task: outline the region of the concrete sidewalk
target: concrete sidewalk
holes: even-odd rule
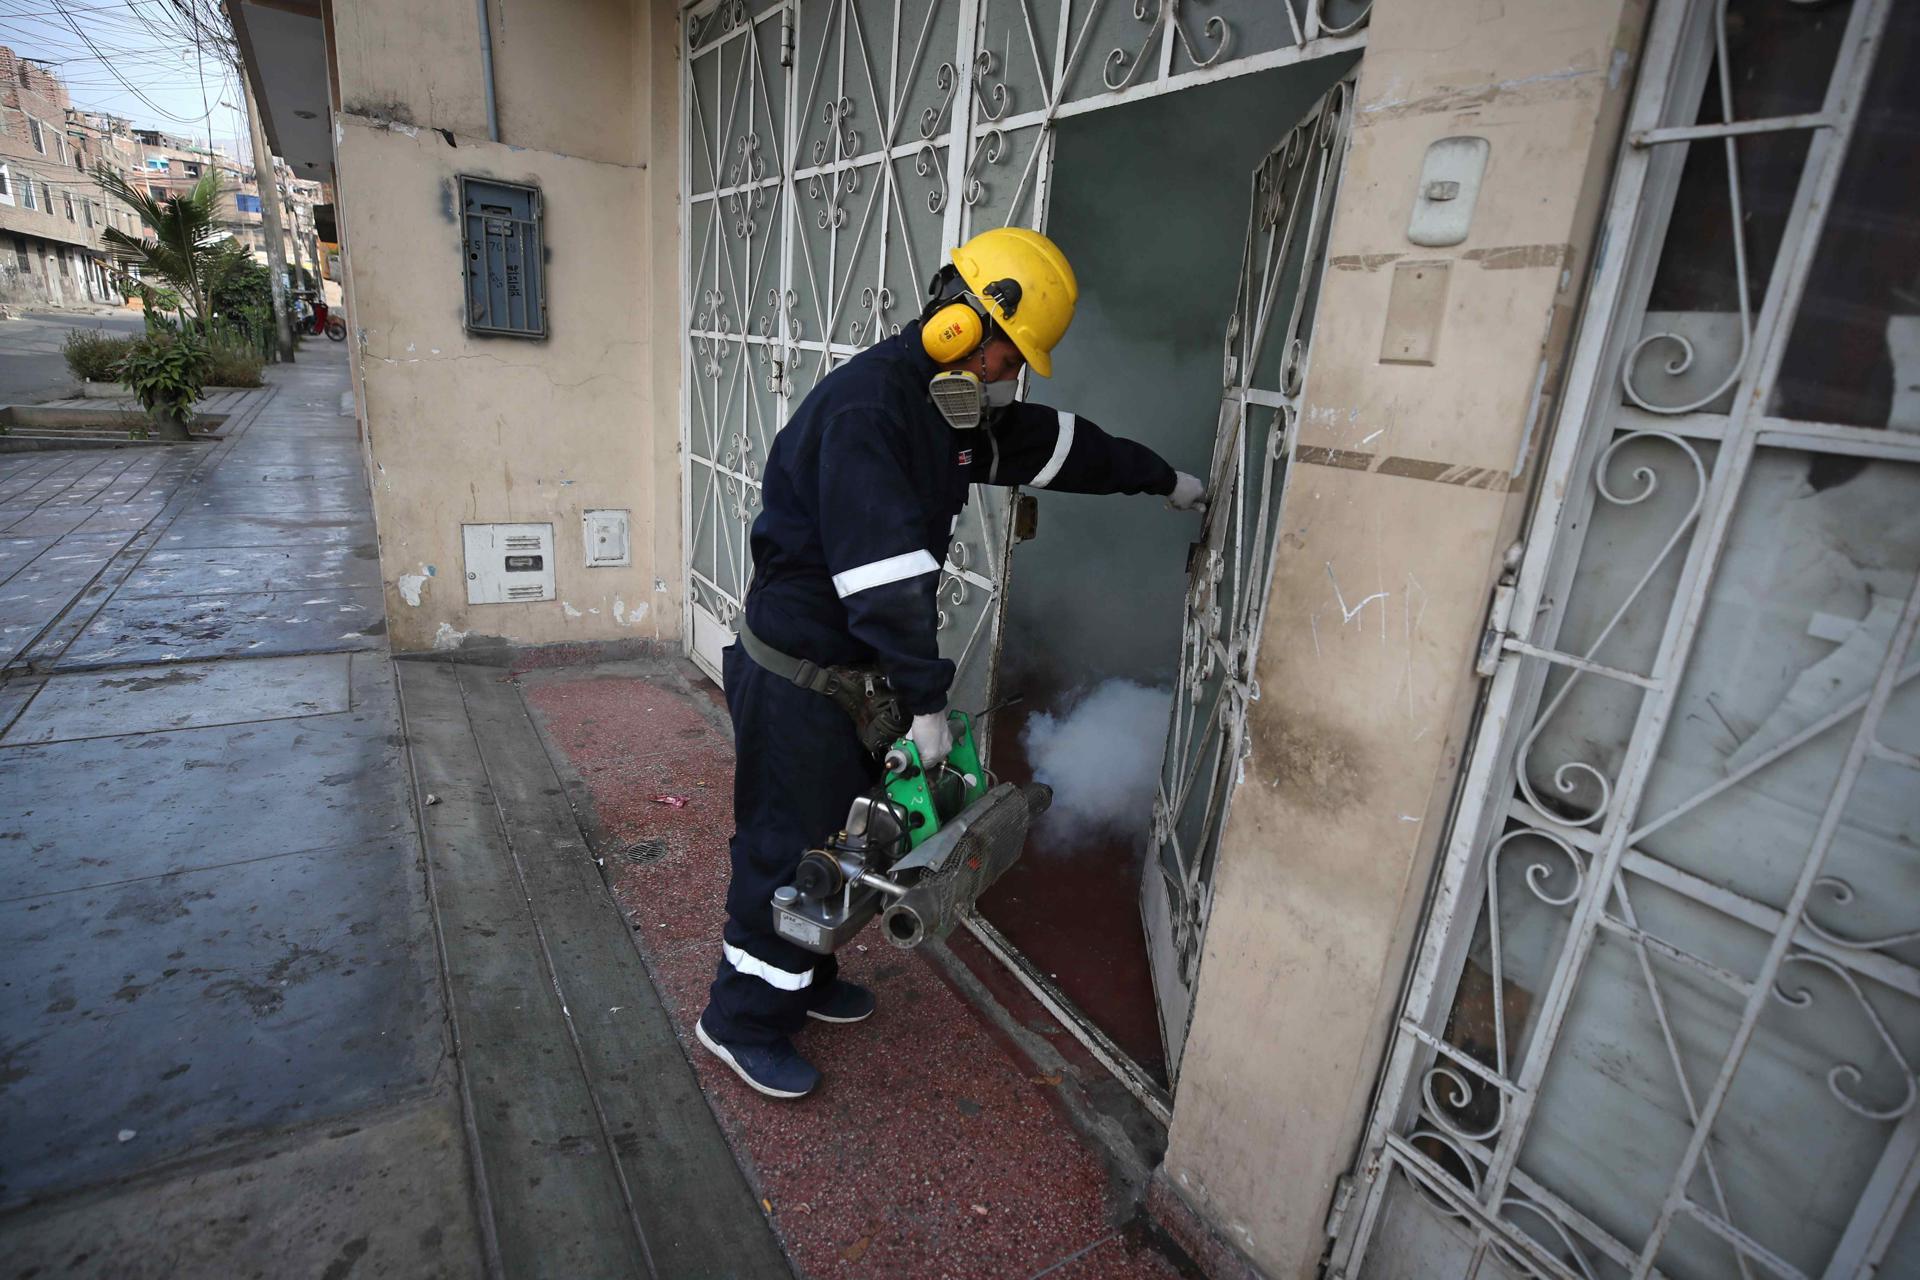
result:
[[[346,348],[314,342],[230,417],[219,444],[0,455],[0,788],[0,1251],[15,1272],[114,1276],[718,1276],[782,1280],[790,1269],[700,1090],[515,686],[490,667],[388,660],[375,535],[353,419],[344,415]]]
[[[0,631],[9,671],[0,695],[0,1109],[0,1250],[14,1271],[123,1276],[356,1274],[471,1275],[479,1268],[479,1244],[382,616],[376,550],[353,420],[339,414],[347,374],[344,348],[311,343],[235,416],[219,444],[0,456]]]

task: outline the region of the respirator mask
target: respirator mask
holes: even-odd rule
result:
[[[977,374],[963,369],[936,374],[929,382],[929,398],[945,420],[954,428],[964,430],[976,428],[1015,401],[1017,393],[1017,380],[1012,379],[984,384]]]

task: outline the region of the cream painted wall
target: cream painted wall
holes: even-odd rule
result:
[[[1336,213],[1305,396],[1300,459],[1292,474],[1249,727],[1253,749],[1222,844],[1190,1038],[1181,1069],[1163,1178],[1222,1235],[1273,1277],[1312,1276],[1325,1247],[1324,1224],[1335,1180],[1352,1164],[1479,689],[1472,660],[1502,553],[1517,533],[1529,463],[1538,453],[1613,154],[1645,9],[1638,0],[1380,0],[1361,67],[1353,144]],[[1429,143],[1454,134],[1486,137],[1492,148],[1469,239],[1456,247],[1424,250],[1405,239],[1420,166]],[[1449,291],[1434,366],[1379,363],[1393,264],[1407,260],[1451,262]]]
[[[677,17],[671,4],[534,5],[528,0],[496,0],[494,33],[503,144],[486,140],[472,4],[339,5],[334,13],[340,109],[336,114],[336,151],[356,382],[368,445],[392,643],[397,652],[506,641],[521,644],[638,639],[677,641],[681,629],[678,443]],[[541,342],[464,333],[461,241],[455,208],[460,174],[538,185],[544,202],[550,337]],[[555,532],[556,600],[468,606],[465,596],[462,523],[551,522]],[[582,512],[599,507],[631,512],[632,567],[585,569]]]

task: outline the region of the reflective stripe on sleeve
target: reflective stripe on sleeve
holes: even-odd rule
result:
[[[731,944],[723,942],[723,954],[728,963],[738,972],[750,976],[757,977],[780,990],[795,991],[803,989],[811,985],[814,975],[813,968],[797,973],[780,969],[764,962]]]
[[[1057,475],[1071,452],[1075,431],[1076,418],[1072,413],[1058,412],[1059,424],[1054,451],[1046,464],[1030,483],[1030,487],[1044,489]]]
[[[862,565],[833,575],[833,582],[837,595],[843,599],[858,592],[927,573],[939,572],[940,566],[930,553],[924,550],[918,550]]]

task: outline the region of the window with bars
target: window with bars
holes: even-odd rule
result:
[[[47,150],[43,128],[41,122],[28,116],[28,124],[31,143],[38,153],[45,154]]]
[[[63,193],[64,212],[68,221],[76,221],[76,216],[75,207],[73,199],[70,193]]]
[[[10,170],[8,166],[0,163],[0,202],[11,204],[13,199]]]

